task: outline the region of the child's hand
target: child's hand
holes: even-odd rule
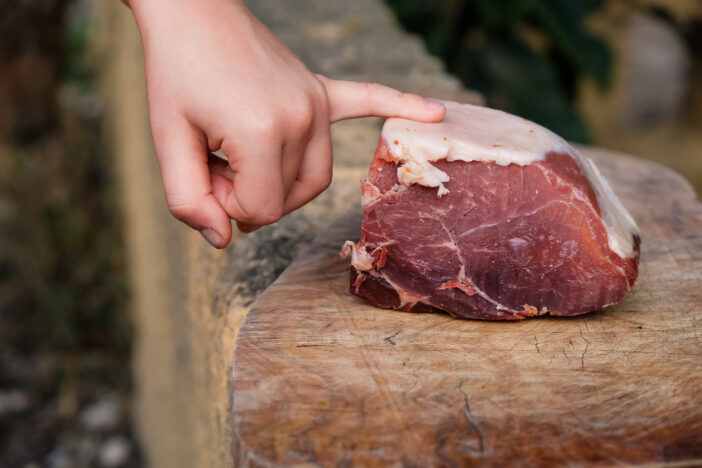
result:
[[[330,138],[330,124],[339,120],[367,116],[397,116],[426,121],[440,121],[446,111],[441,104],[375,84],[335,81],[312,73],[265,27],[252,16],[239,0],[131,0],[130,4],[141,32],[145,55],[148,96],[151,126],[169,209],[174,216],[200,232],[214,247],[225,247],[231,239],[231,217],[243,231],[274,222],[313,199],[329,185],[332,175],[332,152]],[[208,154],[219,149],[227,156],[228,162]]]

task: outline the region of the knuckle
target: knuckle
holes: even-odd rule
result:
[[[319,195],[321,193],[328,188],[332,181],[332,170],[325,170],[323,171],[319,171],[309,175],[306,183],[309,188],[311,193],[315,196]]]
[[[366,87],[365,92],[367,100],[374,108],[380,107],[387,104],[388,99],[387,88],[384,86],[377,83],[366,83],[365,85]]]
[[[317,189],[320,193],[327,189],[330,185],[332,181],[332,171],[326,171],[317,176],[315,181]]]
[[[252,118],[249,124],[249,132],[256,138],[269,141],[277,138],[279,133],[278,128],[278,123],[273,115],[260,115]]]
[[[281,219],[283,215],[283,210],[282,206],[279,208],[268,208],[264,211],[262,211],[253,217],[252,223],[257,224],[266,225],[273,224]]]
[[[314,108],[309,99],[306,99],[293,106],[292,111],[294,114],[293,123],[297,131],[305,131],[311,128],[313,124],[315,116]]]
[[[377,96],[381,88],[381,86],[377,83],[370,83],[366,82],[368,83],[363,83],[363,87],[364,91],[365,94],[368,99],[372,99]]]
[[[168,209],[172,216],[180,221],[187,223],[193,216],[196,211],[196,205],[192,203],[173,202],[169,201],[168,204]]]
[[[233,212],[229,215],[240,222],[253,225],[267,225],[275,223],[282,218],[284,214],[282,197],[280,201],[275,201],[269,200],[265,202],[255,203],[253,205],[245,203],[240,206],[239,212],[240,212],[239,216],[235,216]]]

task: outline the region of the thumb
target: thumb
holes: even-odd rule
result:
[[[395,89],[375,83],[366,83],[332,80],[317,74],[317,79],[322,83],[326,90],[328,96],[330,109],[330,124],[345,119],[374,116],[381,117],[400,117],[413,120],[428,122],[437,122],[443,120],[446,110],[442,102],[426,99],[418,95],[404,93]]]

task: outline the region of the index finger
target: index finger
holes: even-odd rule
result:
[[[437,122],[443,119],[446,111],[444,106],[441,102],[424,98],[418,95],[405,93],[395,89],[375,83],[367,83],[332,80],[318,74],[318,79],[325,87],[329,101],[330,124],[345,119],[374,116],[381,117],[398,117],[427,122]]]

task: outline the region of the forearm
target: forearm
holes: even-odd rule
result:
[[[188,77],[204,68],[234,76],[240,73],[256,52],[261,38],[261,32],[256,29],[265,29],[246,8],[241,0],[129,0],[134,17],[141,37],[146,63],[147,79],[172,81],[173,78],[160,75],[157,71],[168,68],[170,72],[181,72]],[[163,67],[164,63],[168,63],[168,67]]]
[[[149,29],[158,25],[170,24],[172,30],[181,22],[196,20],[222,14],[231,15],[230,19],[234,17],[248,18],[250,15],[242,0],[120,0],[131,9],[142,36]],[[232,24],[232,32],[237,31]]]

